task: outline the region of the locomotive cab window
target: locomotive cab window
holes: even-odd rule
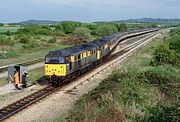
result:
[[[59,57],[59,63],[65,63],[65,58],[63,57]]]
[[[66,57],[66,63],[69,63],[70,61],[70,57],[68,57],[70,56]]]
[[[64,60],[58,57],[54,56],[55,57],[46,57],[45,62],[48,63],[64,63]],[[60,60],[61,60],[61,61],[60,62]]]

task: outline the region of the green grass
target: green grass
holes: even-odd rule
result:
[[[179,69],[173,68],[166,66],[154,67],[150,66],[150,63],[153,58],[154,49],[161,43],[161,39],[157,39],[153,42],[152,42],[138,51],[137,51],[135,55],[126,59],[124,67],[119,70],[115,71],[106,79],[94,90],[85,95],[78,100],[74,106],[74,108],[68,113],[58,117],[53,120],[60,121],[72,121],[76,122],[81,121],[168,121],[178,121],[180,112],[178,108],[178,102],[180,93],[177,85],[179,84],[180,78]]]
[[[2,86],[8,83],[7,78],[5,77],[1,78],[0,79],[0,86]]]
[[[0,33],[3,33],[8,31],[13,32],[17,32],[18,29],[22,27],[17,26],[15,27],[8,27],[0,26]]]
[[[33,83],[37,80],[41,78],[44,74],[44,67],[36,69],[35,69],[31,71],[30,70],[28,75],[29,77],[29,82],[32,83]]]
[[[61,49],[68,47],[68,45],[57,44],[59,45],[55,45],[47,48],[41,49],[36,48],[31,50],[27,49],[29,50],[17,50],[13,52],[15,53],[9,52],[11,53],[10,57],[9,54],[5,57],[7,58],[0,56],[0,66],[2,66],[12,64],[19,63],[31,60],[39,59],[43,59],[48,52],[51,51]],[[12,55],[13,54],[15,55]]]

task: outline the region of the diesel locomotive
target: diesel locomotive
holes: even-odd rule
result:
[[[93,68],[99,63],[105,59],[115,48],[118,43],[126,39],[137,36],[152,32],[154,32],[160,30],[156,28],[154,29],[149,29],[139,30],[121,33],[115,33],[109,36],[93,41],[89,43],[79,45],[59,50],[51,51],[45,56],[45,76],[50,79],[50,82],[54,85],[58,85],[62,83],[62,82],[66,82],[67,80],[72,79],[79,76],[83,73]]]

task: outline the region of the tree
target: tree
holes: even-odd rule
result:
[[[57,23],[59,24],[55,25],[55,30],[62,31],[63,31],[63,27],[61,23]]]
[[[48,35],[52,34],[52,30],[48,27],[50,26],[40,25],[29,25],[27,26],[26,26],[23,28],[18,29],[18,34],[35,35]]]
[[[108,24],[106,25],[102,25],[97,28],[96,33],[98,36],[103,37],[111,34],[115,32],[119,32],[118,31],[117,27],[113,25]]]
[[[88,28],[84,27],[79,27],[75,29],[74,35],[75,37],[80,39],[81,42],[86,42],[84,43],[91,41],[92,39],[91,32]]]
[[[21,37],[19,42],[24,44],[28,44],[30,42],[30,38],[28,36],[25,36]]]
[[[55,29],[57,30],[61,30],[65,32],[63,33],[70,34],[68,33],[73,33],[75,30],[75,28],[80,27],[81,27],[81,23],[79,22],[68,21],[64,21],[56,25]]]
[[[169,43],[166,39],[161,45],[159,45],[155,51],[154,56],[154,61],[152,63],[156,65],[160,65],[164,63],[168,63],[172,64],[173,62],[173,61],[175,54],[174,50],[170,50]]]
[[[170,45],[170,49],[172,49],[178,52],[180,52],[180,34],[176,34],[172,36],[169,40]]]
[[[4,24],[2,23],[0,23],[0,26],[4,26]]]
[[[8,36],[11,36],[12,33],[8,30],[8,32],[7,30],[5,34]]]
[[[127,25],[124,23],[117,23],[116,26],[118,28],[118,32],[123,32],[127,31]]]

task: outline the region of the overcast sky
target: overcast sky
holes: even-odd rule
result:
[[[101,21],[108,20],[118,20],[134,18],[152,17],[155,18],[180,18],[180,0],[1,0],[0,3],[0,22],[18,22],[31,19],[44,20],[56,20],[60,21],[65,20],[70,20],[86,22]]]

